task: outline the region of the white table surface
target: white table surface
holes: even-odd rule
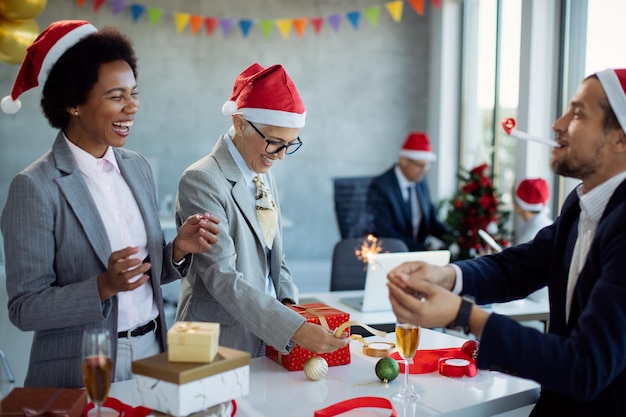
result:
[[[364,290],[356,290],[352,291],[342,291],[311,293],[304,293],[300,295],[300,302],[308,302],[312,299],[316,299],[330,306],[337,308],[350,314],[350,319],[358,321],[370,325],[395,323],[395,316],[391,310],[387,311],[380,311],[364,313],[343,303],[340,299],[354,297],[363,295]],[[527,298],[504,303],[493,304],[489,306],[482,306],[485,310],[508,316],[519,321],[538,320],[547,321],[549,316],[549,307],[547,298],[537,301]]]
[[[350,398],[365,396],[389,397],[400,389],[403,381],[402,375],[385,385],[376,377],[374,367],[379,358],[363,355],[361,343],[354,340],[351,344],[351,364],[331,367],[326,378],[319,381],[309,381],[302,371],[289,371],[266,357],[252,359],[250,367],[250,392],[247,396],[236,399],[238,409],[235,417],[274,417],[278,416],[301,417],[312,417],[314,411]],[[539,385],[534,382],[497,372],[479,371],[476,377],[451,378],[443,376],[436,372],[428,374],[411,375],[410,381],[421,397],[411,416],[490,416],[532,404],[538,399]],[[466,340],[423,328],[419,349],[429,349],[461,346]],[[133,380],[113,384],[110,395],[136,407],[132,394]],[[345,413],[341,416],[382,416],[389,415],[388,411],[368,409],[360,409]],[[394,333],[388,333],[387,340],[394,341]],[[382,340],[377,337],[370,337],[367,341]],[[398,407],[398,416],[405,415]]]

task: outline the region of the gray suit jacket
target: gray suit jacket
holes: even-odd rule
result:
[[[101,302],[95,278],[106,271],[111,249],[104,225],[81,173],[61,132],[51,150],[16,176],[11,183],[1,222],[5,248],[9,316],[12,322],[23,331],[35,331],[25,386],[37,386],[75,388],[83,386],[81,370],[81,337],[84,329],[102,326],[111,330],[114,365],[117,342],[117,296]],[[172,244],[165,245],[159,220],[153,177],[147,161],[135,152],[117,148],[114,152],[123,176],[136,199],[145,222],[150,260],[153,292],[160,312],[160,329],[166,329],[160,285],[182,277],[171,263]],[[164,350],[166,331],[161,332],[161,343]]]
[[[249,189],[242,174],[229,152],[227,143],[221,137],[211,153],[185,170],[180,180],[177,199],[177,222],[194,212],[208,212],[220,218],[219,242],[208,252],[196,255],[188,276],[182,281],[180,299],[177,314],[177,320],[215,322],[220,323],[220,345],[250,352],[253,357],[264,354],[264,342],[285,353],[293,335],[305,319],[284,305],[278,300],[289,299],[298,302],[298,292],[284,259],[281,224],[275,238],[270,258],[270,274],[277,292],[277,299],[265,293],[267,260],[265,255],[262,230],[257,220]],[[275,203],[279,206],[277,189],[273,176],[268,174],[269,184]]]

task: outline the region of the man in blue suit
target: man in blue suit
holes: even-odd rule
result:
[[[432,151],[428,137],[425,133],[417,132],[410,132],[407,137],[401,149],[398,163],[382,174],[372,180],[368,193],[368,205],[373,223],[371,233],[379,237],[397,238],[403,240],[411,251],[425,250],[429,248],[428,237],[433,236],[441,238],[446,231],[446,226],[438,219],[435,207],[432,203],[427,183],[424,179],[430,163],[437,158]]]
[[[416,262],[403,264],[389,274],[390,299],[397,319],[431,327],[452,326],[473,334],[481,340],[476,362],[479,368],[499,370],[534,380],[542,385],[541,394],[530,416],[625,416],[626,412],[626,188],[626,69],[608,69],[587,77],[580,85],[567,111],[552,126],[558,145],[551,152],[551,168],[559,175],[581,179],[580,183],[564,202],[560,215],[553,224],[541,230],[532,241],[508,248],[500,253],[441,267]],[[463,296],[471,296],[480,304],[521,299],[547,284],[549,290],[550,318],[548,334],[525,326],[507,317],[485,311]]]

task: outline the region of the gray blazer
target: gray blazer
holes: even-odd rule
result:
[[[263,234],[251,201],[250,192],[241,172],[229,152],[227,144],[222,136],[211,153],[186,169],[180,180],[177,199],[177,222],[196,212],[209,212],[220,218],[220,230],[218,243],[208,252],[196,255],[188,276],[182,281],[180,299],[177,314],[177,320],[215,322],[220,323],[220,345],[250,352],[253,357],[264,354],[264,342],[285,353],[295,331],[304,323],[305,319],[282,304],[280,300],[289,299],[298,302],[298,292],[284,259],[282,243],[282,226],[279,219],[279,227],[270,256],[270,274],[277,292],[277,299],[265,293],[267,261],[264,250]],[[276,185],[273,176],[269,173],[268,180],[276,204],[280,207]]]
[[[25,386],[36,386],[74,388],[83,386],[81,371],[81,336],[84,329],[96,327],[110,328],[112,336],[114,363],[117,344],[117,296],[101,302],[95,278],[106,271],[111,249],[106,231],[87,186],[62,133],[59,133],[51,150],[12,179],[1,221],[5,250],[9,316],[12,322],[23,331],[35,330]],[[182,277],[171,263],[172,244],[165,245],[159,220],[153,177],[147,161],[137,153],[117,147],[114,151],[122,174],[136,199],[145,223],[151,265],[152,287],[160,314],[160,328],[166,329],[160,285]],[[166,333],[162,330],[160,342],[164,350]]]

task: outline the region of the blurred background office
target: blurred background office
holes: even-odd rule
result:
[[[433,201],[447,199],[457,190],[459,166],[468,169],[486,161],[494,182],[502,194],[502,200],[512,211],[512,193],[515,179],[528,176],[546,178],[551,186],[550,212],[557,214],[563,197],[577,182],[555,179],[549,168],[549,147],[539,144],[515,140],[504,133],[499,122],[506,117],[516,117],[518,129],[543,137],[552,137],[551,125],[585,75],[610,66],[626,67],[626,60],[609,47],[626,32],[621,20],[626,13],[624,0],[348,0],[47,0],[44,10],[33,19],[41,30],[58,19],[86,19],[98,27],[113,25],[133,38],[139,59],[139,90],[143,105],[126,146],[147,156],[154,171],[164,227],[173,234],[173,201],[180,175],[186,166],[211,150],[218,136],[227,130],[231,122],[221,114],[221,105],[229,97],[234,73],[255,61],[265,66],[282,63],[300,89],[307,111],[307,125],[300,133],[305,146],[297,153],[287,157],[272,169],[280,186],[282,213],[285,217],[284,244],[288,263],[302,292],[328,290],[333,246],[342,238],[334,215],[333,178],[375,175],[394,163],[407,131],[427,131],[438,158],[427,178]],[[0,207],[4,206],[11,178],[49,148],[55,133],[39,115],[40,89],[34,89],[22,95],[23,108],[15,115],[0,114]],[[9,93],[19,67],[3,50],[14,41],[16,23],[1,14],[10,3],[24,5],[37,0],[0,0],[0,97]],[[4,291],[3,255],[0,251],[0,288]],[[0,334],[7,328],[3,313]],[[513,215],[511,229],[520,227]]]

